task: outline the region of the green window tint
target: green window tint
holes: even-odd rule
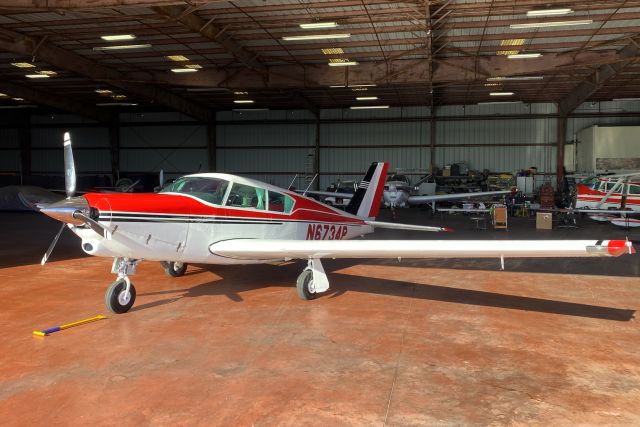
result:
[[[232,187],[226,203],[227,206],[249,208],[261,210],[265,210],[265,190],[257,188],[252,186],[234,183]]]
[[[628,194],[640,195],[640,185],[636,185],[632,184],[630,185],[629,186],[629,190]]]
[[[229,182],[225,180],[217,178],[197,177],[183,177],[170,184],[161,190],[160,193],[178,193],[191,195],[209,203],[220,205],[226,192]]]
[[[292,198],[286,195],[280,193],[269,191],[269,210],[275,212],[279,212],[289,214],[292,210],[295,202]]]

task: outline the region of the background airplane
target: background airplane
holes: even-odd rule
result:
[[[105,297],[106,307],[114,313],[124,313],[134,305],[136,291],[129,277],[135,273],[138,263],[144,260],[161,261],[168,275],[179,276],[185,273],[188,263],[219,264],[254,264],[302,258],[308,262],[296,281],[298,296],[307,300],[328,289],[330,283],[320,260],[328,258],[467,258],[490,257],[500,258],[503,266],[505,257],[556,257],[617,256],[635,251],[630,242],[621,240],[464,240],[351,240],[380,228],[387,228],[424,231],[448,231],[444,228],[388,223],[376,221],[388,165],[380,162],[373,163],[358,188],[345,212],[287,190],[254,180],[222,173],[202,173],[181,177],[158,193],[90,193],[74,198],[76,180],[70,134],[64,134],[65,183],[68,197],[60,202],[39,206],[41,212],[63,223],[42,260],[42,265],[46,262],[63,230],[67,227],[80,237],[82,248],[87,254],[114,258],[112,270],[118,277],[108,288]]]

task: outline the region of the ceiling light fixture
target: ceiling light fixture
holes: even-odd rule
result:
[[[373,105],[369,106],[354,106],[348,107],[353,110],[368,109],[388,109],[389,107],[389,105]]]
[[[253,104],[254,102],[254,100],[245,99],[243,100],[234,100],[233,102],[237,104]]]
[[[237,109],[232,109],[232,111],[237,112],[250,112],[265,111],[269,111],[269,109],[267,108],[239,108]]]
[[[50,76],[46,74],[26,74],[25,77],[32,79],[38,79],[49,78]]]
[[[328,87],[332,88],[344,88],[347,86],[343,85],[332,85]]]
[[[135,106],[139,105],[137,103],[123,102],[108,102],[106,103],[97,103],[96,106]]]
[[[99,94],[104,95],[111,94],[112,92],[111,90],[105,89],[95,89],[95,92]]]
[[[538,80],[542,80],[545,78],[542,76],[511,76],[507,77],[491,77],[486,80],[490,82],[495,81],[519,81]]]
[[[16,67],[19,68],[34,68],[36,67],[34,64],[25,62],[18,62],[16,63],[11,63],[11,65]]]
[[[21,104],[17,105],[6,105],[0,106],[0,109],[12,109],[31,108],[37,108],[37,106],[36,105],[28,104]]]
[[[506,56],[510,59],[524,59],[537,58],[542,56],[542,54],[540,53],[520,53],[518,54],[513,54]]]
[[[492,92],[491,91],[490,96],[510,96],[514,95],[514,92]]]
[[[183,55],[168,55],[164,58],[177,62],[185,62],[190,60],[185,56]]]
[[[170,71],[174,73],[187,73],[196,72],[199,70],[195,68],[174,68],[170,70]]]
[[[25,101],[25,99],[23,98],[17,97],[13,97],[12,100],[17,101]]]
[[[515,24],[511,24],[510,27],[512,29],[518,29],[539,28],[552,27],[567,26],[588,25],[593,23],[593,20],[575,20],[573,21],[563,21],[541,22],[529,23]]]
[[[366,96],[364,97],[356,97],[356,100],[361,101],[377,100],[380,99],[376,96]]]
[[[522,101],[495,101],[491,102],[478,102],[477,105],[488,105],[507,104],[521,104],[524,102]]]
[[[293,41],[316,40],[335,39],[348,38],[352,35],[348,33],[343,34],[318,34],[312,35],[290,36],[286,36],[282,37],[282,40],[287,41]]]
[[[335,28],[338,26],[337,22],[317,22],[313,23],[308,23],[300,24],[299,26],[304,29],[320,29],[331,28]]]
[[[123,34],[119,35],[107,35],[101,36],[101,40],[102,39],[106,41],[117,41],[128,40],[132,40],[136,39],[136,36],[132,34]]]
[[[346,61],[344,62],[329,62],[328,65],[333,67],[342,66],[354,66],[359,65],[359,63],[355,61]]]
[[[40,70],[42,71],[37,71],[36,73],[44,75],[52,76],[56,76],[57,74],[57,72],[49,70]]]
[[[573,13],[573,10],[568,8],[561,8],[557,9],[535,10],[528,11],[526,16],[532,17],[555,16],[565,15]]]
[[[153,45],[149,44],[135,44],[131,45],[123,45],[105,46],[101,46],[93,47],[94,52],[95,51],[102,51],[119,50],[140,49],[149,48]]]
[[[627,98],[616,98],[612,100],[614,101],[640,101],[640,98],[636,97],[629,97]]]
[[[352,88],[357,87],[373,87],[378,86],[375,84],[353,84],[351,85],[348,86]]]
[[[8,97],[8,95],[4,93],[0,93],[0,98],[7,97]]]

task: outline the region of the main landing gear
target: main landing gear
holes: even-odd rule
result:
[[[128,276],[135,274],[136,268],[140,260],[132,260],[128,258],[123,258],[119,257],[114,259],[112,268],[112,272],[118,275],[116,280],[108,287],[105,296],[105,305],[112,313],[121,314],[127,312],[134,304],[136,296],[136,291],[134,286]]]
[[[165,270],[165,274],[172,277],[179,277],[184,275],[187,269],[188,264],[187,263],[168,261],[162,261],[161,264]]]
[[[321,263],[320,259],[310,259],[307,266],[298,277],[296,284],[297,292],[299,297],[304,300],[310,300],[315,298],[318,293],[324,292],[329,289],[329,282],[323,267]]]

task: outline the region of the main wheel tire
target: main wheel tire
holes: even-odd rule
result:
[[[184,275],[187,269],[188,264],[186,263],[178,262],[166,261],[161,263],[164,267],[166,275],[173,277],[179,277]]]
[[[121,314],[127,312],[134,304],[136,296],[136,291],[133,283],[131,283],[129,295],[125,295],[126,283],[124,279],[118,279],[112,283],[107,290],[105,296],[105,305],[112,313]]]
[[[296,284],[297,292],[299,297],[304,300],[311,300],[317,297],[315,293],[311,292],[310,285],[312,286],[313,276],[313,272],[309,269],[305,269],[298,277]]]

